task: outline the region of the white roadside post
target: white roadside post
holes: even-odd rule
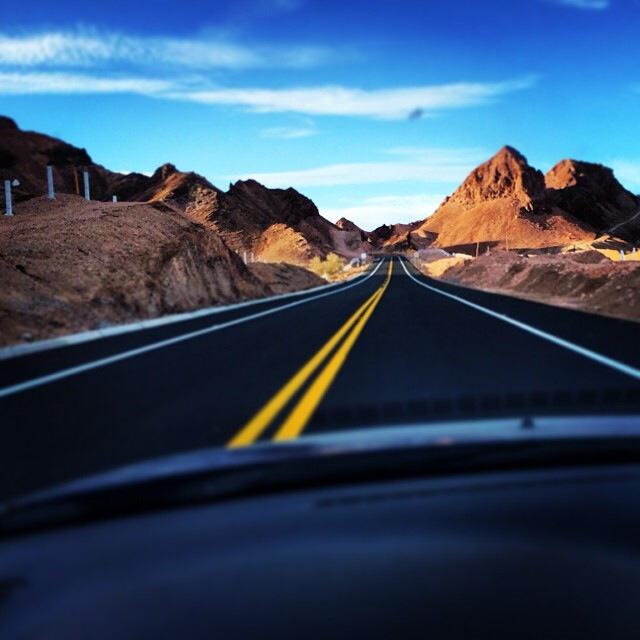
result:
[[[243,251],[243,260],[244,264],[247,264],[247,252],[245,251]]]
[[[115,203],[119,200],[117,200],[117,195],[113,195],[112,198],[112,202]]]
[[[11,180],[4,180],[5,201],[6,207],[5,216],[13,216],[12,206],[11,185]]]
[[[620,255],[620,259],[621,261],[625,261],[625,255],[623,250],[622,249],[619,251]]]
[[[55,194],[53,178],[53,168],[51,165],[47,165],[46,169],[47,181],[47,191],[48,199],[55,200]]]
[[[89,174],[87,170],[83,171],[84,191],[84,196],[87,201],[91,200],[90,199],[89,177]]]

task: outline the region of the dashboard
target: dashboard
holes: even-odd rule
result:
[[[0,638],[227,638],[501,638],[534,639],[637,638],[640,606],[640,466],[611,466],[468,474],[291,491],[255,496],[89,523],[0,540]]]

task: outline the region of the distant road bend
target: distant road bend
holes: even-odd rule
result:
[[[0,459],[0,498],[20,494],[59,482],[134,461],[199,448],[216,446],[243,447],[262,441],[282,441],[327,430],[508,413],[518,415],[535,410],[554,412],[560,404],[570,412],[608,410],[612,403],[636,402],[640,395],[640,355],[637,324],[458,287],[424,277],[404,258],[392,257],[377,263],[367,275],[331,288],[225,310],[220,313],[31,354],[0,362],[0,413],[4,427]]]

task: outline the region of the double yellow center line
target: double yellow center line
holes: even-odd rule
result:
[[[284,385],[240,430],[228,444],[229,448],[248,446],[255,442],[272,423],[279,413],[333,352],[331,357],[281,424],[273,438],[274,442],[297,438],[303,430],[328,390],[344,363],[348,355],[385,292],[390,282],[393,265],[390,259],[387,275],[384,282],[349,318],[323,346]]]

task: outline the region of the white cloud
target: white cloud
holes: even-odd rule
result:
[[[317,134],[317,130],[310,127],[272,127],[262,130],[260,133],[261,137],[267,138],[284,139],[283,140],[304,138],[313,136]]]
[[[55,73],[30,73],[0,72],[0,95],[47,94],[79,94],[102,93],[134,93],[146,95],[158,95],[173,88],[170,82],[160,80],[135,77],[99,77],[80,74]]]
[[[232,180],[253,178],[272,188],[285,188],[290,186],[301,189],[312,187],[326,187],[355,184],[392,183],[410,181],[434,183],[458,183],[480,162],[487,158],[487,154],[481,150],[449,149],[420,149],[420,155],[412,155],[401,160],[370,162],[333,164],[307,169],[277,172],[248,172],[244,174],[227,177]],[[397,153],[397,149],[392,149],[390,153]]]
[[[161,98],[243,108],[258,113],[289,112],[312,116],[324,115],[343,116],[357,116],[384,119],[406,118],[408,113],[418,105],[427,113],[485,104],[506,93],[530,87],[535,82],[532,78],[496,83],[466,83],[370,90],[334,86],[282,89],[240,88],[208,88],[208,82],[199,77],[182,75],[177,78],[154,79],[138,74],[119,77],[112,73],[99,76],[94,70],[91,74],[56,70],[20,72],[4,70],[0,68],[0,94],[130,92]],[[309,135],[300,132],[308,127],[297,128],[296,136]]]
[[[327,208],[321,209],[322,215],[335,222],[342,217],[349,219],[365,230],[371,230],[383,224],[398,223],[406,223],[421,220],[431,215],[444,199],[446,195],[436,194],[416,194],[414,195],[393,195],[365,198],[362,202],[345,207]]]
[[[251,88],[227,88],[177,92],[172,96],[178,99],[210,104],[242,107],[258,113],[289,112],[311,115],[360,116],[383,119],[398,119],[405,118],[418,107],[427,114],[447,109],[468,107],[486,104],[507,93],[530,88],[535,82],[535,78],[529,77],[509,81],[493,83],[460,83],[368,90],[338,86],[277,89]]]
[[[21,67],[76,68],[124,64],[142,67],[161,65],[171,68],[184,68],[205,70],[217,68],[306,67],[313,66],[333,57],[329,50],[313,46],[267,47],[260,46],[250,47],[212,38],[196,38],[142,37],[112,32],[101,32],[91,29],[80,29],[73,31],[53,31],[19,35],[0,34],[0,65]]]
[[[607,9],[610,5],[610,0],[547,0],[558,4],[584,10],[602,10]]]

